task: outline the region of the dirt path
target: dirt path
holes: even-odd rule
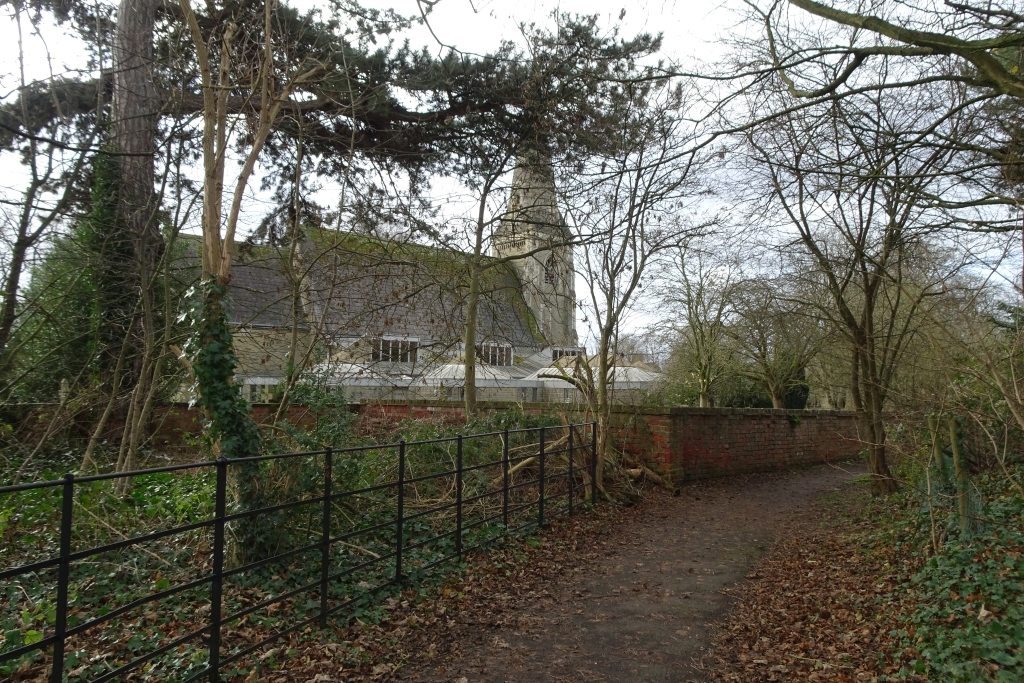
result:
[[[817,496],[837,489],[861,472],[823,466],[800,472],[742,477],[685,485],[677,498],[661,497],[644,504],[642,523],[617,528],[605,536],[586,539],[597,555],[555,578],[533,587],[528,600],[496,620],[470,621],[457,648],[459,657],[439,667],[436,662],[410,662],[399,673],[398,680],[510,683],[588,681],[703,681],[699,661],[710,646],[713,626],[725,617],[736,599],[728,590],[747,575],[766,549],[794,523],[806,516],[807,509]],[[494,595],[498,604],[508,596]]]

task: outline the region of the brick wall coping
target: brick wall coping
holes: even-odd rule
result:
[[[626,405],[613,406],[613,412],[619,414],[627,414],[676,416],[723,415],[782,417],[795,416],[802,418],[808,417],[855,416],[855,411],[837,410],[753,408],[739,408],[725,407],[705,408],[690,406],[660,407],[641,407]],[[418,400],[380,401],[350,404],[351,406],[410,407],[419,407],[460,410],[465,406],[463,401]],[[513,405],[518,405],[528,410],[534,411],[543,410],[556,411],[567,404],[551,402],[477,402],[478,410],[504,410]],[[170,407],[185,408],[189,405],[183,402],[164,404]],[[253,406],[276,406],[276,403],[254,403]]]
[[[632,409],[628,406],[616,406],[613,412],[624,413],[633,412],[646,415],[697,416],[701,415],[718,416],[725,415],[783,417],[794,416],[802,418],[809,417],[856,416],[855,411],[835,410],[801,409],[745,408],[718,407],[714,408],[705,408],[689,406],[682,406],[661,408],[655,407]]]

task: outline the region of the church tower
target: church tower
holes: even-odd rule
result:
[[[511,192],[506,213],[493,234],[492,253],[496,258],[530,254],[511,261],[518,273],[524,289],[524,298],[534,315],[545,340],[557,353],[559,348],[577,348],[578,340],[575,325],[575,277],[571,242],[573,238],[557,208],[553,169],[549,158],[533,154],[519,158],[513,173]]]

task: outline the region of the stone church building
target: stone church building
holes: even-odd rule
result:
[[[400,400],[461,400],[464,395],[463,339],[469,282],[465,253],[352,232],[315,230],[289,246],[240,248],[231,283],[231,317],[240,364],[236,377],[245,398],[252,402],[270,400],[294,363],[353,401]],[[491,236],[491,254],[485,259],[477,327],[477,400],[529,402],[539,401],[574,402],[578,397],[569,383],[548,377],[552,364],[565,357],[583,354],[576,331],[572,237],[557,208],[553,175],[549,164],[522,165],[515,169],[507,210]],[[642,389],[656,379],[656,374],[630,367],[615,388]]]

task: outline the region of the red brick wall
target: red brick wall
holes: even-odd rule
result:
[[[856,456],[862,448],[857,436],[857,421],[852,413],[836,411],[800,411],[720,408],[716,409],[676,408],[655,413],[651,410],[643,418],[649,436],[642,436],[643,428],[635,425],[622,442],[629,444],[645,439],[648,461],[676,482],[782,469],[789,467],[848,459]]]
[[[853,413],[834,411],[795,411],[762,409],[698,408],[645,409],[622,407],[615,412],[613,422],[613,440],[617,448],[643,458],[652,469],[671,478],[675,483],[745,473],[769,471],[854,457],[862,449],[857,437],[857,424]],[[156,446],[166,448],[181,447],[188,435],[198,435],[198,412],[180,405],[160,407],[156,415]],[[405,403],[353,405],[352,410],[366,416],[405,419],[463,415],[462,406],[455,403]],[[539,403],[524,405],[523,409],[530,414],[562,414],[565,406]],[[311,418],[306,408],[293,406],[289,411],[289,420],[300,422]],[[275,406],[257,405],[253,407],[257,422],[269,418]],[[508,404],[481,404],[481,410],[506,410]]]

